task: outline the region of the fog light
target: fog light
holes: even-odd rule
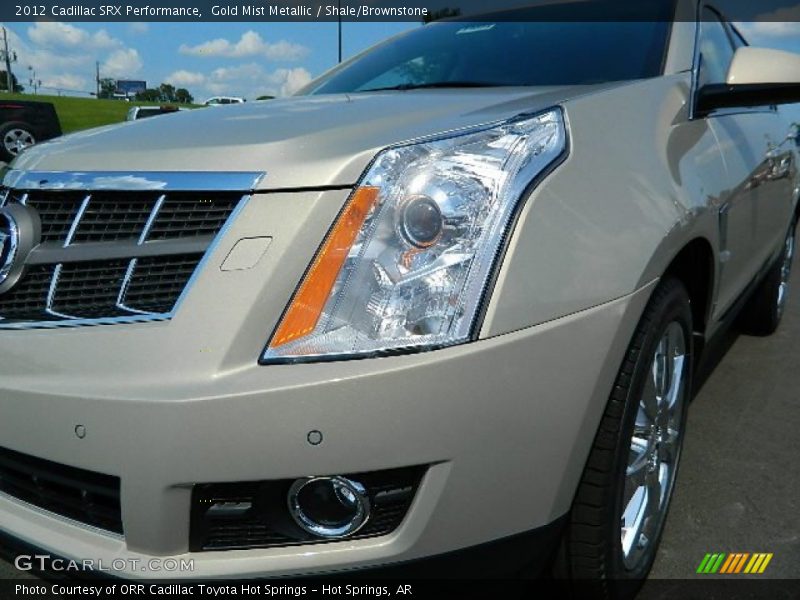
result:
[[[370,505],[364,486],[359,483],[340,476],[331,477],[312,477],[295,480],[289,491],[288,500],[290,512],[294,520],[302,529],[316,536],[327,538],[345,537],[356,532],[366,523],[370,513]]]

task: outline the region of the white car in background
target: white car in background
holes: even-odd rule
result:
[[[160,106],[137,106],[130,108],[125,119],[128,121],[133,121],[160,115],[175,113],[187,110],[186,108],[169,105],[162,105]]]
[[[245,99],[239,97],[223,96],[216,96],[208,99],[204,102],[204,105],[209,106],[220,106],[234,104],[239,104],[247,102]]]

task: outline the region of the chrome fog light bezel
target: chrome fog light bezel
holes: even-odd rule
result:
[[[317,537],[326,539],[345,538],[358,532],[368,521],[371,511],[371,506],[365,487],[357,482],[341,476],[317,476],[298,479],[290,487],[287,497],[289,511],[296,524],[306,532]],[[327,525],[319,522],[310,517],[303,508],[300,499],[301,492],[309,486],[324,482],[328,483],[334,487],[337,495],[343,490],[351,494],[355,504],[355,514],[347,523],[339,526]]]

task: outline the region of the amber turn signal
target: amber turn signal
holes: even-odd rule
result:
[[[324,242],[293,299],[270,343],[270,347],[277,347],[298,339],[310,333],[316,328],[337,277],[366,219],[377,202],[379,187],[360,187],[354,193]]]

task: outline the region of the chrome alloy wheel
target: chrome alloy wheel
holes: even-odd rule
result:
[[[793,226],[787,238],[784,253],[784,258],[781,270],[780,281],[777,298],[777,304],[778,318],[782,317],[785,310],[789,288],[789,284],[794,256],[795,248],[796,232]]]
[[[16,128],[10,130],[4,135],[3,142],[5,148],[12,156],[16,156],[28,147],[35,144],[35,140],[32,134],[24,129]]]
[[[683,327],[674,320],[667,327],[656,348],[639,403],[631,441],[625,477],[620,525],[623,560],[626,569],[635,569],[659,533],[665,514],[675,477],[680,450],[684,407],[688,392],[686,383],[689,371],[686,336]]]

